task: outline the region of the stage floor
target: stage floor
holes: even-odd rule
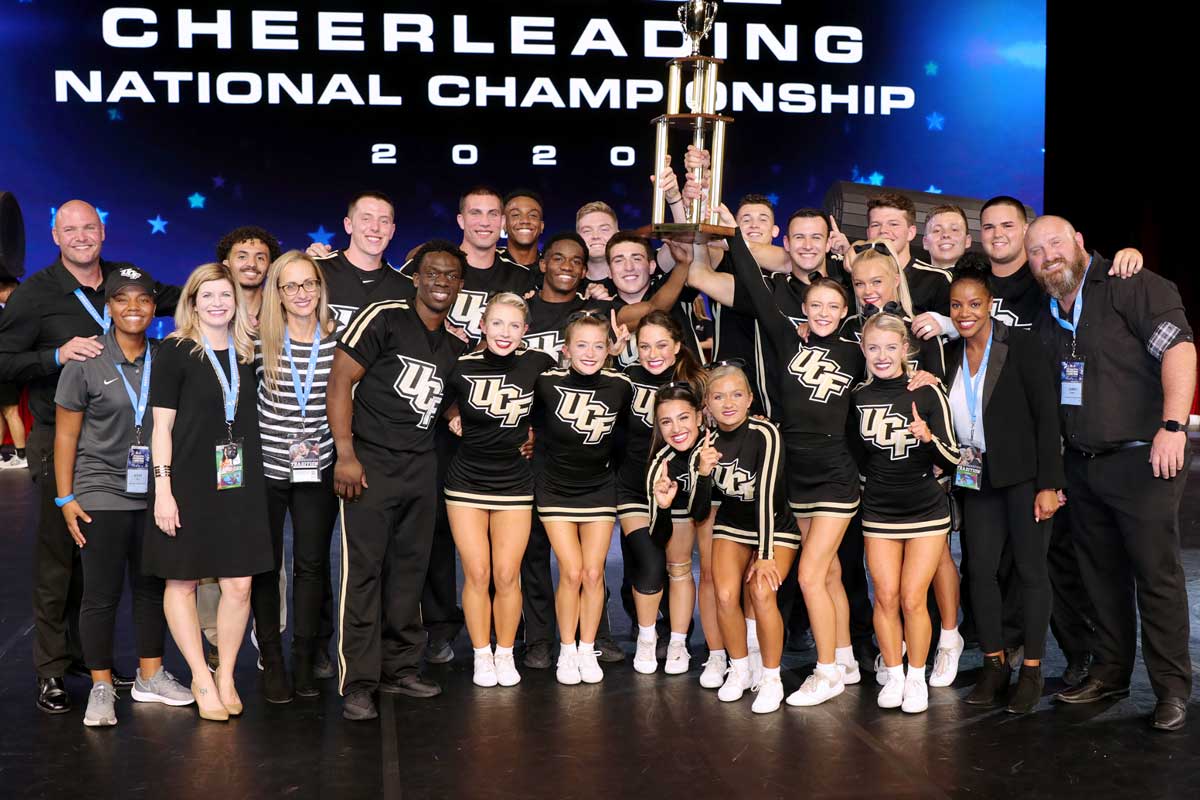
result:
[[[551,671],[524,670],[519,687],[480,689],[471,684],[470,649],[465,634],[457,640],[455,662],[428,670],[446,689],[433,701],[382,696],[379,722],[343,722],[334,680],[323,683],[323,696],[271,707],[260,696],[252,646],[243,647],[237,673],[246,714],[227,724],[200,721],[193,710],[118,701],[116,729],[87,729],[81,723],[89,683],[67,678],[75,709],[55,718],[37,711],[31,662],[30,561],[34,521],[26,472],[0,471],[0,796],[7,798],[386,798],[595,798],[599,797],[760,798],[1134,797],[1153,798],[1194,797],[1200,782],[1200,711],[1182,733],[1160,734],[1145,725],[1155,701],[1139,662],[1129,699],[1077,708],[1052,704],[1064,661],[1051,639],[1045,698],[1035,714],[1022,718],[961,703],[981,662],[978,650],[966,653],[955,688],[931,689],[929,712],[913,716],[877,709],[872,674],[838,698],[814,709],[785,708],[767,717],[750,713],[751,696],[727,705],[697,683],[704,644],[696,631],[692,672],[685,676],[638,675],[629,664],[605,665],[606,679],[598,686],[559,687]],[[1185,558],[1193,621],[1191,646],[1194,669],[1200,673],[1200,484],[1193,475],[1183,511]],[[812,669],[815,655],[810,651],[785,655],[785,687],[793,691]],[[127,598],[119,619],[117,664],[130,671],[135,663]],[[167,665],[186,685],[188,669],[169,642]],[[615,543],[609,567],[610,586],[619,584],[620,552]],[[614,601],[613,628],[627,634],[629,622]]]

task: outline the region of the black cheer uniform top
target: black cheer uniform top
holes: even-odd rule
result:
[[[775,545],[798,548],[800,539],[795,520],[790,512],[786,495],[786,483],[782,478],[784,456],[779,431],[772,423],[749,418],[733,431],[713,430],[712,445],[721,453],[713,474],[713,501],[720,501],[714,524],[714,537],[732,540],[755,548],[760,558],[773,559]]]
[[[329,255],[314,259],[320,270],[326,285],[329,306],[339,329],[344,328],[359,309],[371,303],[386,300],[411,300],[415,295],[415,288],[411,278],[402,275],[385,261],[378,270],[364,270],[357,267],[348,259],[343,251],[333,251]]]
[[[669,445],[660,448],[653,458],[647,472],[645,489],[648,500],[652,541],[665,546],[671,535],[673,522],[689,520],[699,522],[705,520],[711,511],[712,493],[712,475],[702,476],[697,472],[699,449],[704,439],[705,431],[701,429],[696,440],[687,451],[679,451]],[[676,494],[669,509],[659,509],[654,493],[654,486],[661,468],[666,463],[668,477],[677,484]]]
[[[639,363],[625,368],[624,373],[632,387],[632,392],[629,419],[618,469],[618,482],[625,486],[635,487],[640,491],[645,478],[655,424],[655,396],[659,388],[674,380],[675,364],[657,375],[649,372]]]
[[[480,325],[485,307],[490,297],[498,293],[511,292],[523,297],[535,284],[533,272],[497,252],[490,267],[480,268],[468,265],[463,275],[462,285],[447,319],[449,324],[465,331],[472,343],[478,342],[481,337]],[[412,278],[415,272],[415,263],[411,259],[399,268],[403,274]]]
[[[568,368],[547,370],[536,380],[535,397],[543,412],[543,433],[547,454],[540,474],[547,482],[561,486],[590,486],[608,484],[613,480],[611,465],[614,438],[613,434],[620,421],[627,417],[633,391],[631,383],[622,373],[606,369],[587,376]]]
[[[553,357],[557,361],[561,354],[564,342],[563,330],[571,314],[585,310],[594,312],[607,321],[610,317],[611,301],[585,298],[582,294],[576,294],[573,298],[565,302],[548,302],[538,294],[528,300],[528,329],[523,338],[524,345],[533,350],[539,350]]]

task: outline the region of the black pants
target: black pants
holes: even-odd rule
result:
[[[54,502],[57,492],[54,471],[53,445],[55,434],[54,426],[35,423],[28,439],[27,452],[31,476],[38,494],[39,519],[33,557],[33,611],[35,630],[33,645],[34,665],[39,678],[62,677],[71,662],[84,660],[79,631],[79,615],[83,586],[83,576],[79,552],[68,532],[61,512]]]
[[[85,583],[79,620],[80,633],[87,666],[92,670],[107,670],[113,667],[113,634],[127,567],[132,593],[132,609],[138,658],[161,658],[164,650],[165,620],[163,609],[164,579],[143,575],[141,568],[142,545],[146,520],[146,510],[132,511],[88,511],[92,523],[79,522],[80,528],[86,542],[80,553]]]
[[[1050,520],[1035,522],[1033,517],[1035,489],[1032,481],[995,489],[986,478],[986,456],[984,482],[979,490],[960,490],[964,513],[964,535],[967,539],[970,564],[972,601],[981,647],[985,653],[999,652],[1005,646],[1001,564],[1005,546],[1011,552],[1014,572],[1020,585],[1024,658],[1039,660],[1043,657],[1051,607],[1051,592],[1046,555],[1052,528]]]
[[[342,569],[339,615],[340,627],[339,655],[342,667],[340,688],[343,696],[357,690],[374,691],[382,678],[393,680],[417,674],[427,637],[421,623],[421,596],[429,561],[436,511],[436,457],[431,453],[395,453],[359,441],[354,445],[369,484],[356,502],[341,503]]]
[[[524,640],[527,647],[537,644],[551,645],[559,640],[555,611],[555,590],[551,573],[551,546],[543,524],[536,512],[532,516],[530,538],[521,564],[521,582],[523,605]]]
[[[842,572],[842,583],[848,597],[850,612],[850,630],[852,642],[857,645],[870,643],[874,633],[873,624],[873,608],[868,592],[868,585],[865,567],[865,545],[862,533],[861,510],[852,520],[838,548],[838,557]]]
[[[1095,612],[1083,583],[1070,529],[1071,505],[1066,505],[1054,515],[1048,558],[1049,573],[1053,595],[1053,601],[1050,628],[1060,648],[1069,659],[1091,652],[1093,648]]]
[[[1092,676],[1109,683],[1128,684],[1134,668],[1138,617],[1140,611],[1143,656],[1156,697],[1189,698],[1192,680],[1189,650],[1189,612],[1180,548],[1178,511],[1193,453],[1188,445],[1183,469],[1173,480],[1154,478],[1148,461],[1149,447],[1135,447],[1090,459],[1068,450],[1065,460],[1072,531],[1083,582],[1095,608],[1096,638]]]
[[[439,423],[436,440],[437,446],[436,522],[433,534],[428,571],[425,578],[421,602],[421,612],[423,623],[431,641],[453,642],[465,624],[462,609],[458,606],[456,550],[448,519],[442,489],[446,472],[458,446],[458,437],[450,433],[445,424]]]
[[[333,632],[327,609],[331,607],[330,548],[334,524],[338,511],[337,497],[333,494],[333,466],[323,471],[320,483],[299,483],[270,479],[266,480],[269,518],[275,561],[275,571],[254,576],[251,597],[257,636],[261,649],[280,643],[280,601],[278,571],[282,563],[285,520],[290,511],[293,534],[293,652],[311,651],[318,646],[326,648]]]

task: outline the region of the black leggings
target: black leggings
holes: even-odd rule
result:
[[[971,592],[976,624],[982,649],[986,653],[999,652],[1005,645],[1003,630],[1004,613],[999,575],[1005,543],[1010,548],[1023,606],[1024,658],[1039,659],[1043,657],[1052,604],[1047,555],[1052,526],[1049,520],[1038,523],[1034,521],[1034,499],[1036,492],[1032,481],[998,489],[992,487],[986,476],[986,459],[981,490],[959,490],[964,510],[964,534],[967,538]]]
[[[84,576],[84,587],[79,618],[81,640],[88,669],[107,670],[113,667],[113,639],[116,615],[125,581],[126,564],[132,589],[132,607],[138,658],[162,658],[164,648],[165,620],[163,610],[163,595],[165,583],[162,579],[142,574],[141,563],[145,518],[145,511],[89,511],[92,523],[78,522],[86,542],[80,553]]]
[[[253,576],[252,604],[258,641],[264,649],[280,641],[280,600],[278,571],[283,562],[284,523],[290,510],[293,530],[293,651],[309,647],[332,632],[324,630],[329,623],[322,619],[323,606],[327,607],[332,594],[330,574],[330,550],[333,527],[339,508],[332,484],[333,466],[323,470],[320,483],[297,483],[267,479],[268,512],[274,556],[274,570]]]

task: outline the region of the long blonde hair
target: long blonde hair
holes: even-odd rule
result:
[[[880,260],[889,266],[890,274],[898,276],[897,299],[907,316],[911,318],[913,314],[913,306],[910,289],[903,268],[891,253],[883,253],[874,246],[882,242],[886,247],[886,241],[882,239],[873,239],[866,243],[872,246],[857,255],[851,269],[852,279],[853,281],[853,271],[862,264],[869,261]],[[862,314],[862,306],[855,292],[856,313]]]
[[[192,353],[197,354],[203,350],[203,337],[195,305],[200,288],[204,283],[221,280],[227,280],[234,290],[235,312],[230,328],[239,362],[249,364],[253,362],[254,347],[243,294],[231,268],[221,263],[208,263],[199,266],[191,273],[183,288],[175,313],[175,329],[167,338],[191,340],[194,344]]]
[[[284,379],[285,371],[282,356],[284,340],[288,335],[286,310],[283,305],[283,294],[280,287],[281,276],[286,268],[300,261],[310,265],[318,282],[316,317],[318,329],[323,337],[333,333],[334,325],[328,306],[327,288],[320,269],[311,258],[301,251],[293,249],[284,253],[270,265],[263,286],[263,299],[259,317],[258,334],[262,357],[264,382],[269,394],[278,396],[281,383]]]
[[[914,356],[914,344],[904,321],[895,315],[887,313],[877,313],[866,320],[862,328],[861,335],[862,340],[860,346],[865,354],[866,339],[869,332],[876,331],[900,335],[904,349],[902,364],[903,374],[911,378],[914,371],[911,363]],[[867,367],[864,383],[870,383],[875,377]]]

